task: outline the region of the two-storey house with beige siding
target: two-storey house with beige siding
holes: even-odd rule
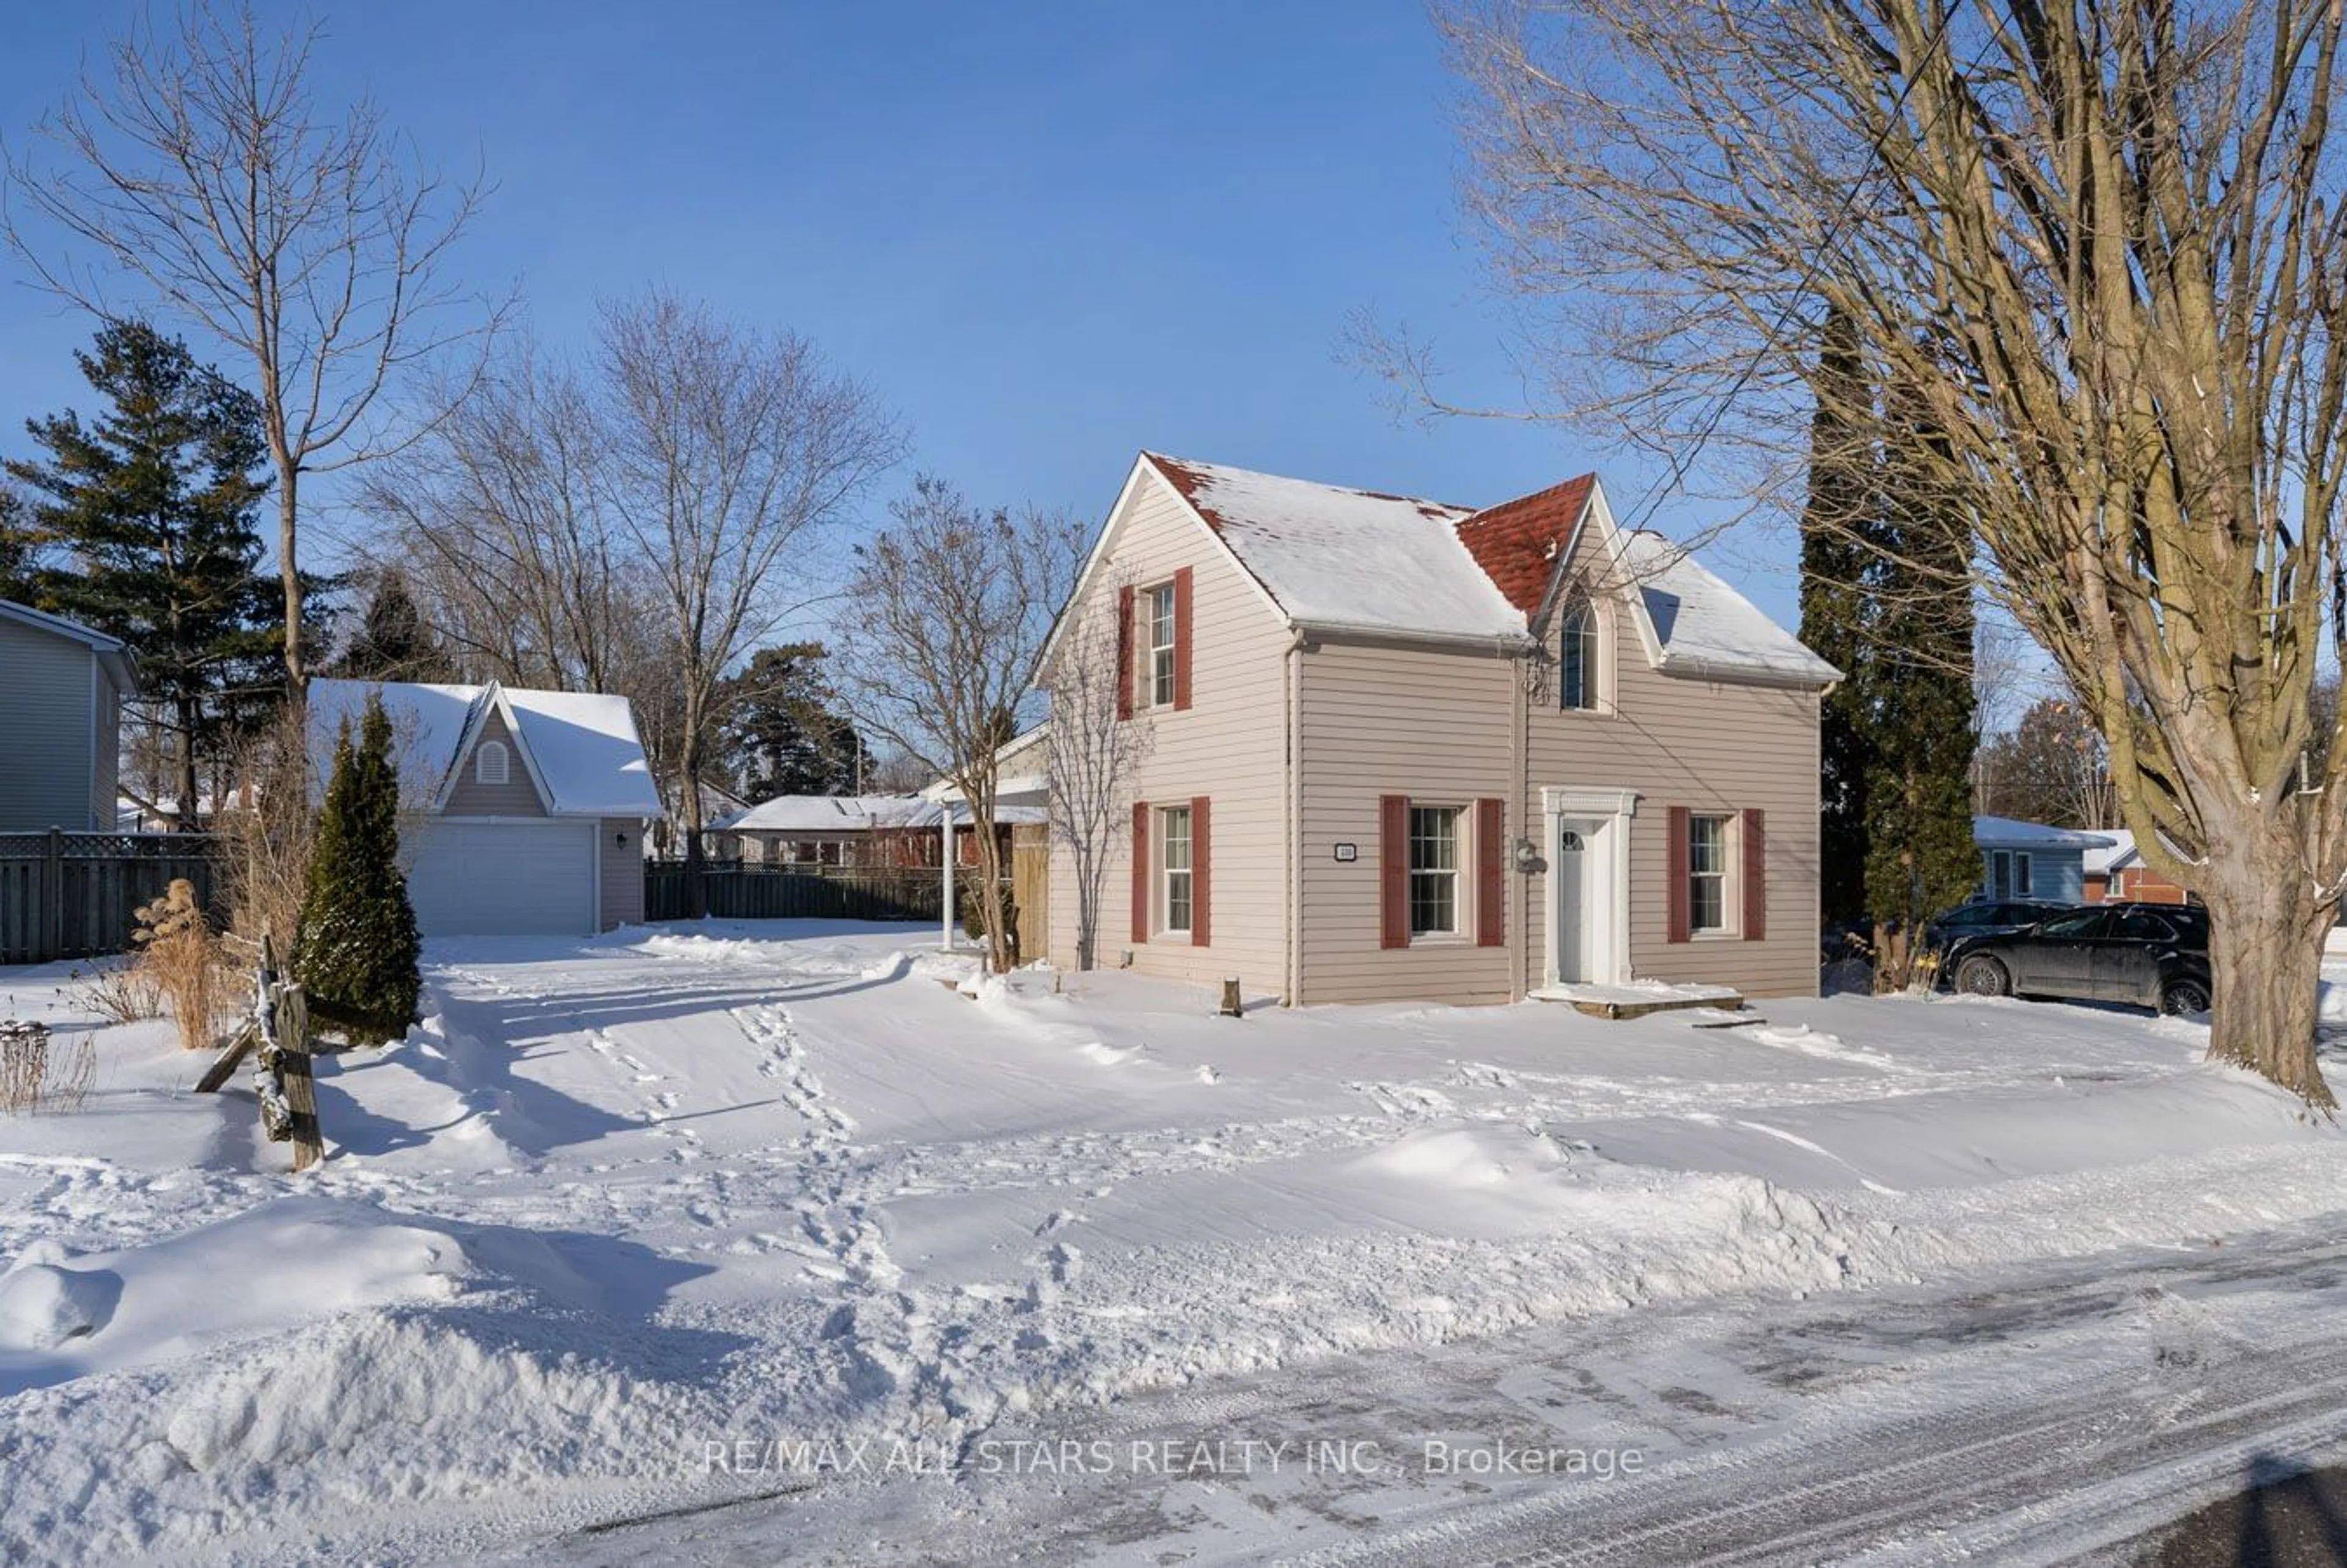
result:
[[[1813,993],[1817,983],[1819,697],[1839,675],[1724,582],[1661,536],[1619,528],[1594,475],[1479,510],[1143,454],[1121,491],[1060,627],[1098,612],[1116,618],[1120,713],[1152,730],[1097,934],[1102,962],[1195,982],[1237,977],[1245,990],[1299,1003],[1407,999],[1499,1003],[1556,989],[1665,982],[1731,988],[1747,996]],[[1071,968],[1077,949],[1072,856],[1053,849],[1051,956]]]

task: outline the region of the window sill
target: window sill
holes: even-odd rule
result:
[[[1430,948],[1466,947],[1473,945],[1464,934],[1456,932],[1416,934],[1409,938],[1409,946],[1414,948],[1425,947]]]
[[[1691,930],[1688,939],[1692,942],[1732,942],[1743,940],[1742,932],[1731,929]]]

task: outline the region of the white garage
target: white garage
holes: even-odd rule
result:
[[[597,902],[598,824],[559,820],[481,822],[437,820],[419,823],[413,833],[413,861],[408,873],[410,897],[421,931],[427,935],[592,934],[601,927]]]
[[[378,696],[392,721],[402,785],[402,848],[412,904],[423,936],[588,935],[643,918],[643,825],[662,812],[628,700],[616,696],[501,687],[318,680],[309,689],[313,746],[322,780],[335,736]]]

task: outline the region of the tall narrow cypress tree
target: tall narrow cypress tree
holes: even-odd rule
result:
[[[1799,633],[1807,645],[1842,671],[1845,677],[1820,702],[1820,898],[1822,917],[1830,924],[1858,920],[1865,912],[1873,715],[1867,710],[1871,689],[1862,668],[1867,655],[1868,575],[1877,559],[1868,542],[1872,522],[1871,476],[1876,463],[1871,395],[1860,364],[1856,330],[1845,314],[1828,314],[1815,378],[1809,490],[1800,529]]]
[[[1893,438],[1884,443],[1881,470],[1881,562],[1873,576],[1866,672],[1873,721],[1868,783],[1867,905],[1877,921],[1898,921],[1911,933],[1921,922],[1961,901],[1981,885],[1981,860],[1973,837],[1971,773],[1976,741],[1973,675],[1975,622],[1970,572],[1972,529],[1929,478],[1932,463],[1905,464],[1902,453],[1930,451],[1939,441],[1922,412],[1908,408],[1893,388],[1884,398]]]
[[[1829,314],[1815,374],[1809,483],[1801,531],[1801,622],[1803,641],[1845,673],[1820,705],[1821,908],[1828,922],[1893,922],[1909,931],[1977,887],[1980,864],[1972,839],[1970,770],[1974,747],[1970,530],[1924,478],[1932,466],[1904,461],[1903,454],[1928,449],[1935,437],[1920,411],[1867,377],[1849,321]]]
[[[293,971],[306,989],[312,1018],[356,1044],[380,1044],[401,1038],[417,1017],[420,996],[420,938],[398,859],[399,782],[393,756],[393,731],[379,696],[369,697],[354,746],[346,718],[339,733],[313,855],[294,953]]]

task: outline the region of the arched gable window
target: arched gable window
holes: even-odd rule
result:
[[[476,782],[485,785],[505,785],[510,781],[510,753],[506,744],[497,741],[487,741],[479,745],[476,752]]]
[[[1560,706],[1565,710],[1593,711],[1600,707],[1600,620],[1595,608],[1586,597],[1577,597],[1568,603],[1563,615],[1559,671]]]

